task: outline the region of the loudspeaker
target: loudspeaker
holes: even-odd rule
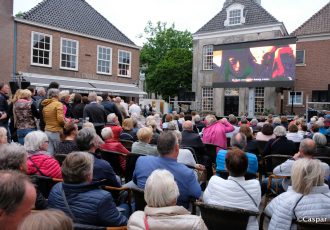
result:
[[[21,89],[26,89],[32,84],[28,81],[22,81],[21,84]]]
[[[9,83],[12,95],[14,95],[19,88],[18,83],[13,81],[10,81]]]

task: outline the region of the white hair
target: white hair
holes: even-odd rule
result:
[[[95,92],[91,92],[90,94],[89,92],[88,99],[91,103],[92,102],[97,101],[97,94]]]
[[[316,145],[319,146],[326,146],[327,144],[327,138],[321,133],[316,133],[313,135],[313,139]]]
[[[324,121],[321,119],[319,119],[316,123],[320,128],[323,127],[324,127]]]
[[[114,122],[114,119],[118,117],[117,116],[115,113],[110,113],[107,117],[107,122],[110,123]]]
[[[101,135],[104,140],[109,139],[113,137],[113,133],[111,128],[110,127],[106,127],[102,129],[101,134]]]
[[[144,198],[146,202],[149,207],[160,207],[173,206],[176,202],[179,195],[179,190],[177,185],[174,179],[174,177],[169,171],[158,169],[152,172],[152,173],[146,181]]]
[[[27,151],[28,153],[39,150],[43,143],[44,143],[49,140],[48,139],[47,135],[44,132],[40,131],[32,131],[25,136],[24,141],[24,146]]]
[[[276,117],[273,119],[273,123],[276,124],[281,124],[281,120],[280,117]]]
[[[286,131],[285,127],[281,126],[277,126],[274,130],[273,132],[276,137],[282,136],[286,136]]]
[[[71,95],[70,94],[69,90],[64,90],[60,91],[59,95],[59,99],[62,100],[62,99],[67,97]]]

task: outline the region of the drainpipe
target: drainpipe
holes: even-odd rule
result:
[[[17,51],[17,23],[15,21],[15,17],[14,19],[14,35],[13,40],[14,38],[13,49],[13,70],[12,81],[15,81],[16,71],[16,65],[17,61],[16,63]]]

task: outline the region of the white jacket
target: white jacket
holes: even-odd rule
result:
[[[283,176],[291,176],[291,172],[293,165],[295,161],[294,159],[288,159],[288,160],[274,168],[273,173],[273,174]],[[321,164],[325,171],[325,179],[327,179],[329,175],[329,165],[323,162],[321,162]],[[284,189],[286,191],[291,183],[291,179],[285,179],[282,181],[282,185]]]
[[[330,191],[327,185],[322,186],[314,187],[309,195],[304,196],[299,202],[298,201],[302,197],[302,194],[293,191],[291,185],[288,189],[288,191],[281,194],[272,200],[266,208],[265,211],[267,215],[271,217],[271,220],[268,229],[271,230],[276,229],[287,230],[292,229],[296,229],[296,225],[292,224],[292,219],[295,219],[294,212],[298,220],[304,217],[312,217],[325,218],[330,219]],[[297,206],[294,208],[297,202],[298,202]]]
[[[261,191],[259,181],[254,179],[252,180],[247,180],[243,177],[234,177],[228,176],[228,181],[218,176],[212,176],[205,191],[203,195],[203,199],[204,203],[208,204],[219,205],[229,207],[237,208],[259,212],[259,208],[255,206],[254,202],[251,199],[242,189],[242,188],[233,181],[234,180],[240,184],[252,197],[258,206],[259,206],[261,199]],[[256,217],[251,216],[248,224],[247,229],[251,230],[258,229],[258,223]]]
[[[142,230],[146,229],[144,221],[145,216],[147,216],[147,221],[150,230],[166,230],[170,229],[177,230],[208,230],[204,222],[200,216],[191,215],[189,211],[187,211],[184,207],[180,206],[173,206],[158,208],[154,208],[146,206],[144,212],[140,211],[134,212],[129,219],[127,227],[128,227],[128,230]]]

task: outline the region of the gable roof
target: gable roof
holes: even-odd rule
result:
[[[228,4],[225,3],[223,9],[214,17],[196,32],[195,34],[205,33],[217,31],[228,30],[247,27],[248,26],[266,25],[267,24],[279,23],[279,21],[274,17],[260,5],[252,0],[232,0],[232,3]],[[226,8],[235,3],[239,3],[245,6],[244,11],[246,14],[245,18],[246,18],[244,25],[230,26],[224,26],[224,23],[227,18],[227,13]]]
[[[316,13],[309,19],[294,31],[291,34],[296,36],[303,35],[319,34],[326,33],[330,33],[330,2],[327,4],[320,10]]]
[[[127,37],[84,0],[45,0],[27,12],[23,14],[22,18],[34,22],[84,34],[118,42],[131,45],[136,45]]]

